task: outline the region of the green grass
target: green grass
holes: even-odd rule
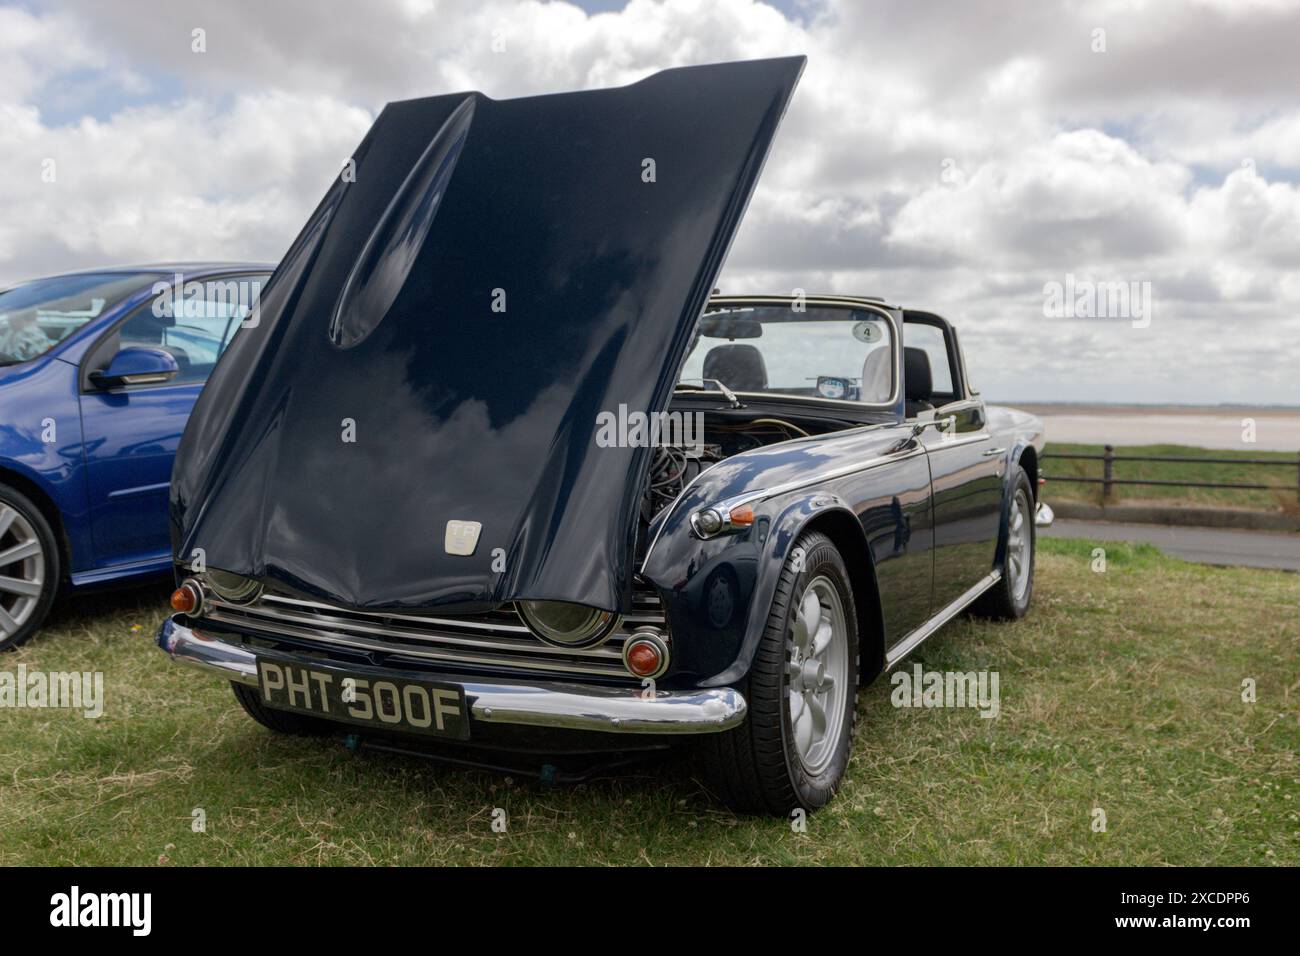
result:
[[[1189,506],[1243,508],[1300,514],[1300,502],[1297,495],[1297,457],[1296,453],[1206,449],[1179,445],[1149,445],[1115,448],[1115,455],[1145,455],[1208,458],[1263,459],[1281,461],[1290,467],[1227,464],[1117,461],[1112,468],[1114,478],[1274,484],[1286,487],[1284,491],[1193,488],[1169,486],[1113,485],[1111,503],[1171,504]],[[1101,484],[1049,480],[1044,490],[1045,500],[1102,503]],[[1103,477],[1103,462],[1068,459],[1050,459],[1043,462],[1042,472],[1049,476]],[[1044,453],[1102,454],[1104,446],[1048,442]]]
[[[835,801],[797,834],[786,821],[737,817],[709,798],[686,756],[606,781],[551,789],[526,780],[380,754],[352,754],[333,742],[278,737],[247,720],[222,682],[169,663],[151,641],[164,610],[157,590],[64,605],[50,629],[19,652],[0,657],[0,669],[103,670],[108,710],[99,721],[62,711],[0,709],[0,865],[51,864],[1290,864],[1300,863],[1300,663],[1300,575],[1185,565],[1148,547],[1106,543],[1107,570],[1094,573],[1092,542],[1043,540],[1034,608],[1025,620],[1007,625],[959,619],[926,644],[915,658],[934,670],[994,669],[1000,674],[1001,715],[990,721],[973,710],[893,709],[888,681],[878,681],[861,696],[858,738],[845,785]],[[1240,687],[1247,676],[1258,682],[1258,703],[1242,703]],[[493,833],[492,810],[508,811],[509,832]],[[1093,807],[1106,811],[1107,833],[1090,830]],[[191,832],[193,809],[206,810],[207,831]]]

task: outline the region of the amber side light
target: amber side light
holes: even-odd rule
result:
[[[661,665],[661,657],[658,649],[648,642],[639,642],[627,653],[627,665],[629,670],[637,676],[648,676],[657,672]]]
[[[173,591],[170,598],[170,605],[177,613],[192,614],[197,611],[201,603],[201,595],[197,587],[189,582],[185,582]]]
[[[752,506],[748,505],[742,505],[732,509],[729,513],[729,520],[732,525],[747,526],[752,525],[754,521],[754,512]]]

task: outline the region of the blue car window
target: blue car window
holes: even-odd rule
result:
[[[0,292],[0,365],[16,364],[37,358],[155,278],[153,273],[98,273],[70,275],[31,281]]]
[[[180,371],[174,383],[204,382],[249,313],[249,299],[256,297],[268,277],[263,275],[223,279],[204,284],[205,292],[201,295],[172,296],[166,293],[140,309],[118,329],[119,347],[151,347],[167,351],[177,361]],[[237,293],[230,291],[236,288],[243,290]]]

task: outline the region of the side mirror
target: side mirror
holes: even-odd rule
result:
[[[162,349],[143,347],[126,347],[115,354],[106,368],[91,372],[89,378],[99,388],[105,389],[125,386],[166,383],[179,374],[179,367],[174,357]]]

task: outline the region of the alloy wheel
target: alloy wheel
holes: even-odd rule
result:
[[[809,583],[800,601],[792,626],[792,645],[786,666],[787,682],[787,704],[796,752],[805,771],[811,776],[819,774],[829,766],[836,752],[844,720],[845,700],[849,685],[847,628],[842,599],[832,581],[827,576],[818,576]]]
[[[0,641],[10,638],[22,628],[36,611],[44,588],[45,557],[41,543],[34,526],[14,508],[0,502]]]
[[[1023,490],[1017,491],[1012,501],[1008,527],[1006,571],[1009,577],[1010,590],[1014,600],[1018,602],[1023,601],[1029,585],[1032,556],[1032,530],[1027,522],[1030,509],[1027,496]]]

